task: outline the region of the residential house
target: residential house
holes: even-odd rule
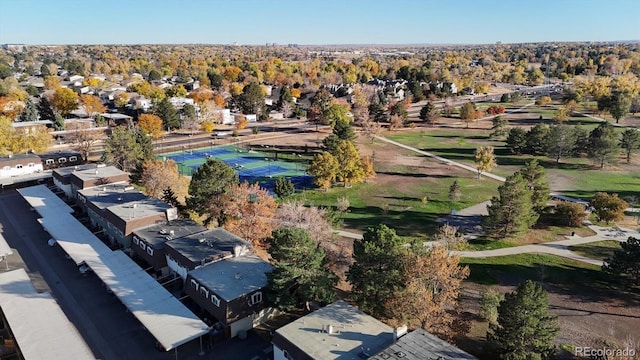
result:
[[[366,359],[370,356],[388,347],[394,340],[394,329],[378,320],[368,315],[351,305],[341,300],[315,311],[288,324],[275,331],[272,341],[273,345],[274,360],[327,360]]]
[[[456,347],[421,329],[417,329],[401,337],[397,341],[368,359],[371,360],[412,360],[435,359],[460,360],[477,360],[477,358]]]
[[[32,153],[26,154],[17,154],[0,157],[0,178],[8,178],[12,177],[32,174],[44,171],[43,166],[39,156]]]
[[[75,166],[83,164],[83,159],[80,153],[73,151],[57,151],[53,152],[42,153],[38,155],[40,158],[42,163],[45,170],[54,169],[64,167]]]
[[[219,322],[218,329],[222,329],[227,337],[234,337],[241,331],[246,331],[267,320],[274,313],[273,309],[266,308],[264,290],[268,282],[266,274],[273,270],[273,266],[254,255],[248,255],[231,258],[208,264],[188,272],[187,278],[184,286],[184,292],[190,296],[199,306]]]
[[[167,275],[168,270],[165,251],[165,243],[182,237],[206,231],[206,228],[189,219],[176,219],[164,223],[156,224],[141,228],[138,228],[133,231],[131,248],[135,254],[151,266],[162,276]]]
[[[78,192],[80,202],[86,201],[86,208],[93,225],[103,229],[107,237],[112,244],[125,248],[129,248],[132,240],[132,232],[136,229],[162,222],[170,221],[177,218],[177,209],[170,205],[158,199],[148,197],[130,188],[125,187],[120,191],[106,188],[102,197],[99,192],[103,189],[99,188],[86,189]]]
[[[69,190],[64,192],[68,198],[75,199],[78,190],[91,188],[97,186],[101,186],[109,184],[121,184],[128,183],[129,179],[129,174],[113,166],[107,166],[103,164],[100,164],[94,167],[82,168],[73,168],[74,170],[69,175]],[[59,173],[58,178],[62,179],[66,173],[65,171]]]
[[[88,171],[93,170],[94,172],[97,167],[102,165],[96,164],[87,164],[81,165],[55,168],[52,172],[53,182],[55,186],[64,192],[67,198],[72,198],[71,181],[71,176],[74,172],[79,171]]]
[[[169,268],[179,275],[184,281],[187,276],[187,272],[205,264],[236,256],[242,256],[251,252],[252,248],[250,243],[244,240],[222,228],[213,229],[185,236],[165,243],[165,248],[166,260]]]

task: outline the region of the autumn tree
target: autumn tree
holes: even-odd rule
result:
[[[560,222],[563,226],[577,227],[581,226],[587,215],[585,206],[581,204],[567,201],[561,201],[555,208],[555,216]]]
[[[391,131],[399,129],[403,127],[404,123],[404,119],[399,115],[392,115],[390,118],[389,126],[389,130]]]
[[[629,237],[626,242],[620,242],[621,249],[615,250],[612,257],[605,259],[602,268],[604,272],[611,274],[624,280],[634,285],[640,285],[640,239],[632,237]]]
[[[94,146],[102,137],[102,131],[95,130],[85,125],[79,124],[74,124],[72,129],[69,129],[68,139],[73,143],[72,148],[80,153],[84,162],[88,161],[88,158]]]
[[[77,109],[79,105],[79,101],[77,93],[72,90],[68,88],[60,88],[54,91],[52,98],[51,104],[57,113],[64,117],[68,116],[71,112]]]
[[[488,107],[486,111],[487,111],[487,114],[492,115],[496,115],[503,114],[505,111],[506,110],[504,106],[498,105],[493,105],[489,107]]]
[[[347,276],[348,281],[352,284],[352,298],[360,309],[371,314],[375,317],[389,317],[387,304],[403,286],[405,280],[403,276],[403,263],[397,259],[402,259],[406,251],[404,241],[398,236],[394,230],[384,225],[367,228],[361,240],[353,241],[353,254],[354,262],[349,269]]]
[[[106,108],[100,99],[96,96],[87,94],[80,95],[80,102],[84,108],[85,111],[90,118],[100,113],[104,113],[106,110]]]
[[[154,139],[156,139],[162,136],[163,122],[159,116],[151,114],[141,114],[138,118],[138,125],[142,131],[150,136]]]
[[[275,214],[274,221],[277,227],[294,227],[306,230],[310,237],[324,249],[328,255],[332,250],[333,229],[327,218],[327,210],[316,206],[304,206],[303,202],[296,200],[287,200],[280,205]]]
[[[236,128],[237,130],[241,130],[245,128],[248,124],[248,122],[245,116],[240,116],[236,123]]]
[[[269,252],[272,258],[275,269],[267,274],[268,283],[267,288],[267,296],[278,309],[289,311],[299,308],[309,309],[311,301],[325,305],[334,301],[336,297],[335,290],[338,280],[336,276],[326,269],[325,253],[304,229],[292,227],[285,227],[273,231]]]
[[[167,88],[165,92],[167,97],[184,97],[186,96],[188,92],[187,91],[182,84],[178,84],[171,87]]]
[[[373,159],[370,156],[366,155],[361,158],[361,163],[364,174],[364,178],[367,179],[371,179],[375,178],[377,174],[376,173],[374,169]]]
[[[419,118],[423,121],[428,123],[432,125],[434,124],[436,119],[440,116],[440,110],[434,106],[431,102],[427,102],[421,109],[419,114]]]
[[[307,171],[314,179],[314,183],[325,191],[330,188],[332,184],[335,180],[340,166],[334,156],[330,153],[326,151],[317,155],[316,154]]]
[[[493,147],[489,146],[486,147],[482,146],[477,148],[475,152],[475,159],[478,177],[479,180],[483,172],[489,172],[492,168],[496,166],[496,162]]]
[[[551,103],[552,100],[550,96],[541,96],[535,100],[535,105],[541,106],[545,106],[550,103]]]
[[[444,246],[448,250],[454,250],[460,248],[466,241],[464,237],[464,234],[458,231],[458,227],[453,226],[448,224],[444,224],[438,228],[436,232],[433,237],[433,241],[437,242]]]
[[[233,169],[226,163],[220,160],[214,158],[210,158],[194,172],[189,187],[189,197],[187,200],[187,208],[204,217],[204,222],[208,224],[216,220],[219,226],[223,225],[226,221],[228,215],[226,211],[226,206],[228,194],[233,184],[238,184],[238,176]]]
[[[489,324],[490,331],[486,336],[494,354],[500,359],[510,360],[529,359],[551,359],[554,353],[554,340],[559,331],[557,323],[557,318],[548,314],[548,294],[542,287],[529,279],[517,288],[515,292],[507,293],[498,308],[497,324]]]
[[[372,120],[367,116],[362,122],[361,124],[362,128],[362,131],[365,135],[366,136],[371,139],[372,143],[373,143],[375,139],[380,133],[382,129],[381,125],[377,122]]]
[[[393,319],[399,324],[406,324],[411,328],[420,328],[450,340],[455,335],[454,324],[455,318],[450,309],[457,309],[459,293],[462,287],[462,281],[468,277],[470,268],[459,266],[459,255],[450,255],[445,247],[436,245],[427,251],[423,250],[418,246],[402,258],[402,273],[405,284],[405,288],[395,294],[387,303],[387,308]]]
[[[590,132],[589,137],[589,141],[588,154],[591,159],[599,164],[601,169],[603,169],[606,163],[613,160],[617,157],[619,150],[619,139],[614,127],[614,126],[607,122],[601,124]]]
[[[624,151],[626,155],[626,160],[628,164],[631,162],[632,154],[640,149],[640,131],[632,128],[628,128],[623,132],[621,137],[620,146]]]
[[[180,176],[177,165],[173,160],[169,159],[165,161],[154,159],[146,160],[142,165],[143,169],[141,177],[141,183],[145,189],[145,193],[149,196],[161,199],[165,195],[166,189],[170,189],[173,195],[180,201],[180,199],[184,200],[188,192],[189,181],[186,177]]]
[[[123,92],[124,93],[117,93],[114,99],[114,104],[117,108],[121,109],[125,107],[129,102],[130,98],[128,94]]]
[[[362,181],[365,175],[359,155],[357,150],[351,141],[341,140],[333,154],[338,165],[336,176],[336,180],[343,182],[345,186],[353,183]]]
[[[269,237],[274,228],[273,218],[278,205],[266,189],[262,188],[258,183],[250,184],[246,181],[239,184],[232,184],[229,191],[226,199],[225,210],[227,216],[224,227],[231,232],[236,234],[249,241],[255,246],[262,246],[262,241]]]
[[[624,217],[624,211],[629,205],[624,200],[620,199],[616,193],[610,194],[603,192],[597,192],[593,197],[590,202],[591,207],[593,208],[598,220],[606,222],[607,224],[613,222],[622,220]]]
[[[470,102],[464,104],[460,110],[460,119],[461,119],[466,122],[468,128],[470,122],[474,121],[480,117],[480,114],[475,104],[476,103]]]
[[[520,173],[516,173],[506,179],[505,183],[498,187],[499,196],[491,198],[491,203],[487,206],[488,214],[483,220],[482,226],[489,235],[497,238],[501,238],[525,232],[532,225],[537,221],[537,214],[534,213],[531,199],[532,195],[532,191],[527,188],[527,182]]]

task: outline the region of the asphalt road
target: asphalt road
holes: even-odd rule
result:
[[[98,359],[176,359],[176,355],[173,351],[161,352],[155,349],[155,340],[115,296],[107,293],[99,278],[91,273],[81,275],[73,261],[66,259],[64,251],[57,246],[49,247],[46,242],[50,238],[37,221],[37,215],[14,189],[5,189],[0,195],[0,222],[3,235],[11,247],[20,254],[31,277],[44,280],[47,285],[41,284],[38,288],[48,288],[69,319],[76,327]],[[178,348],[178,359],[218,359],[220,354],[225,354],[224,358],[243,359],[265,358],[266,350],[270,348],[269,343],[251,332],[249,338],[243,341],[233,340],[208,349],[203,356],[199,356],[200,346],[198,339]]]

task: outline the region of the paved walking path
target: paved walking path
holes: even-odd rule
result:
[[[568,249],[569,246],[585,244],[598,241],[607,240],[625,241],[630,237],[640,238],[640,232],[633,230],[618,228],[611,228],[594,225],[587,226],[597,233],[589,237],[571,236],[566,236],[568,240],[563,240],[539,244],[526,245],[514,247],[491,250],[479,251],[452,251],[461,257],[474,258],[481,258],[512,255],[527,253],[541,253],[555,255],[578,261],[589,263],[595,265],[601,266],[604,261],[589,258],[576,254]]]

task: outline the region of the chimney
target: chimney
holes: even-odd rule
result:
[[[328,325],[326,329],[327,329],[327,333],[329,334],[333,334],[333,327],[332,325]]]
[[[405,325],[402,326],[394,329],[393,334],[393,341],[394,343],[401,337],[407,333],[408,329],[409,328]]]

